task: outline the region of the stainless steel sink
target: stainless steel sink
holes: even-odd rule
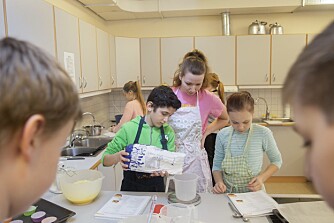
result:
[[[107,137],[90,137],[80,140],[76,140],[74,141],[72,146],[68,146],[64,147],[61,153],[61,156],[97,156],[105,147],[112,139],[113,138]]]
[[[295,121],[290,118],[286,118],[280,117],[278,118],[272,118],[268,119],[260,118],[253,118],[253,123],[261,123],[273,121],[285,123],[288,122],[293,122]]]

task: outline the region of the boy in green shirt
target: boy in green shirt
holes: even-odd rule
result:
[[[175,146],[174,141],[175,137],[173,129],[167,124],[168,119],[177,109],[181,107],[181,103],[172,90],[172,89],[166,86],[160,86],[155,88],[154,88],[148,97],[146,105],[147,109],[147,114],[143,117],[138,116],[134,119],[127,123],[125,123],[117,133],[114,139],[109,143],[107,148],[102,157],[102,162],[104,166],[110,166],[121,162],[123,169],[127,169],[129,165],[123,164],[129,160],[123,156],[130,155],[123,149],[128,145],[137,143],[145,145],[150,145],[171,151],[175,151]],[[127,170],[128,171],[124,171],[124,177],[122,182],[121,191],[164,192],[164,184],[163,179],[164,173],[156,173],[152,174],[135,172]]]

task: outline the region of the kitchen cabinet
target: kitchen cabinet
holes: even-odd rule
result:
[[[310,44],[311,42],[314,38],[315,37],[319,34],[307,34],[307,44]]]
[[[161,67],[162,83],[167,85],[172,86],[173,82],[174,73],[178,68],[179,63],[183,61],[182,60],[185,54],[190,51],[193,50],[193,37],[175,37],[171,38],[161,38]]]
[[[126,82],[130,81],[140,81],[140,48],[139,39],[137,38],[115,37],[116,53],[116,67],[117,83],[117,87],[123,87]]]
[[[271,126],[269,127],[272,131],[275,139],[282,156],[283,163],[281,169],[273,176],[305,176],[304,171],[305,155],[306,149],[302,148],[303,142],[303,138],[294,131],[292,127],[282,126]],[[265,155],[263,169],[264,169],[268,166],[269,162],[268,158]]]
[[[106,32],[97,28],[96,30],[97,42],[97,46],[98,76],[99,84],[98,89],[101,90],[110,89],[111,87],[111,72],[110,59],[109,38],[109,34]]]
[[[81,74],[80,57],[79,32],[78,18],[60,9],[55,7],[55,24],[56,34],[57,52],[57,56],[59,63],[63,65],[70,75],[72,79],[75,83],[77,87],[79,92],[82,92]],[[69,67],[65,66],[65,58],[70,55],[67,54],[71,54],[72,58],[71,57],[66,59],[66,63],[69,63]]]
[[[235,85],[235,36],[212,36],[210,37],[195,37],[195,48],[203,52],[206,57],[207,57],[208,61],[211,71],[219,75],[220,80],[226,85]]]
[[[306,45],[306,34],[298,34],[296,35],[272,35],[271,54],[272,61],[271,62],[271,85],[283,85],[286,76],[291,66],[295,61],[300,53]]]
[[[3,0],[0,0],[0,38],[2,38],[6,36],[5,29],[4,15],[3,4]]]
[[[6,2],[7,23],[8,27],[8,36],[14,37],[23,40],[28,41],[40,47],[49,53],[53,56],[55,56],[55,44],[54,25],[53,6],[49,4],[42,0],[10,0]]]
[[[98,91],[98,76],[97,71],[98,73],[97,62],[97,53],[96,40],[97,42],[96,33],[96,27],[82,20],[79,20],[79,25],[80,45],[81,55],[82,77],[83,93],[87,92]]]
[[[117,87],[117,83],[116,68],[116,60],[115,43],[115,37],[111,35],[109,35],[110,49],[110,60],[111,78],[111,88],[113,88]]]
[[[270,84],[270,35],[250,35],[246,36],[237,36],[237,69],[237,85],[265,85]]]
[[[141,73],[141,85],[144,86],[158,86],[161,84],[160,65],[160,38],[141,38],[140,41],[140,51]]]
[[[121,186],[123,178],[123,170],[120,164],[121,163],[119,163],[114,166],[106,167],[104,167],[101,163],[97,168],[98,170],[102,172],[105,177],[102,184],[102,189],[100,190],[113,191],[120,191]]]

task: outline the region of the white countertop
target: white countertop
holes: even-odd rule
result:
[[[76,215],[70,218],[67,222],[72,223],[88,223],[117,222],[114,220],[106,220],[96,219],[94,215],[115,193],[119,193],[135,195],[151,195],[156,194],[158,197],[157,203],[167,204],[167,194],[163,193],[154,193],[132,192],[124,192],[106,191],[102,191],[98,197],[91,203],[86,205],[75,205],[71,203],[61,194],[55,194],[48,192],[42,196],[43,198],[48,200],[72,211],[76,212]],[[200,194],[201,198],[201,203],[197,206],[198,216],[199,220],[205,223],[214,223],[218,222],[231,223],[241,223],[243,219],[237,218],[237,219],[232,217],[233,212],[231,210],[228,205],[228,198],[223,194],[214,194],[204,193]],[[257,218],[251,218],[250,223],[265,223],[272,222],[265,217],[259,217]],[[145,213],[149,211],[147,206]]]

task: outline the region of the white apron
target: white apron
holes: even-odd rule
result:
[[[186,154],[183,170],[184,173],[193,173],[199,176],[198,182],[197,193],[210,192],[212,189],[212,180],[210,166],[209,166],[207,154],[205,149],[201,149],[202,129],[202,123],[200,114],[198,96],[197,92],[197,103],[195,107],[182,107],[177,110],[169,119],[169,125],[174,129],[176,138],[175,136],[176,152],[182,152]],[[176,96],[179,90],[177,89]]]

